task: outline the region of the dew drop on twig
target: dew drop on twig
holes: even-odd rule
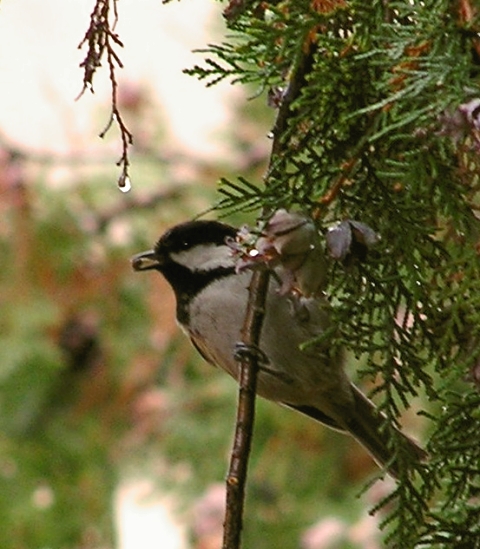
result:
[[[131,189],[131,181],[128,175],[123,174],[119,177],[118,182],[118,188],[119,188],[121,192],[126,193],[130,191]]]

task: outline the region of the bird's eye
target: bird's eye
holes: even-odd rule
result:
[[[181,249],[185,250],[191,247],[191,245],[189,241],[187,240],[183,240],[185,241],[182,241],[180,246],[181,248]]]

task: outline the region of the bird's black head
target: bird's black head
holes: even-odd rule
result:
[[[197,220],[183,223],[175,226],[165,232],[160,238],[153,249],[136,255],[131,259],[134,271],[142,271],[154,269],[162,273],[174,290],[177,300],[177,316],[180,322],[184,322],[188,302],[202,289],[213,281],[224,276],[234,273],[235,267],[230,248],[226,244],[226,238],[235,238],[236,229],[228,225],[217,221]]]

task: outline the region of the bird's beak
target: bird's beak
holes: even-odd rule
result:
[[[157,254],[153,250],[149,250],[135,255],[131,258],[131,262],[132,268],[136,271],[142,271],[154,269],[158,269],[158,267],[162,264]]]

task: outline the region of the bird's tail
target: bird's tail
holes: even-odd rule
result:
[[[403,462],[406,466],[413,462],[424,461],[427,457],[427,453],[417,442],[388,422],[383,414],[379,412],[375,405],[359,389],[352,385],[355,402],[356,413],[350,418],[345,427],[354,438],[365,447],[380,467],[385,468],[393,477],[398,478]]]
[[[377,409],[373,402],[366,397],[361,391],[352,384],[352,390],[354,397],[354,406],[346,421],[340,424],[316,408],[309,406],[291,406],[304,414],[334,429],[351,434],[371,455],[378,465],[395,478],[399,477],[403,462],[406,465],[413,462],[424,461],[428,454],[411,438],[400,431],[394,426],[388,423],[385,416]]]

